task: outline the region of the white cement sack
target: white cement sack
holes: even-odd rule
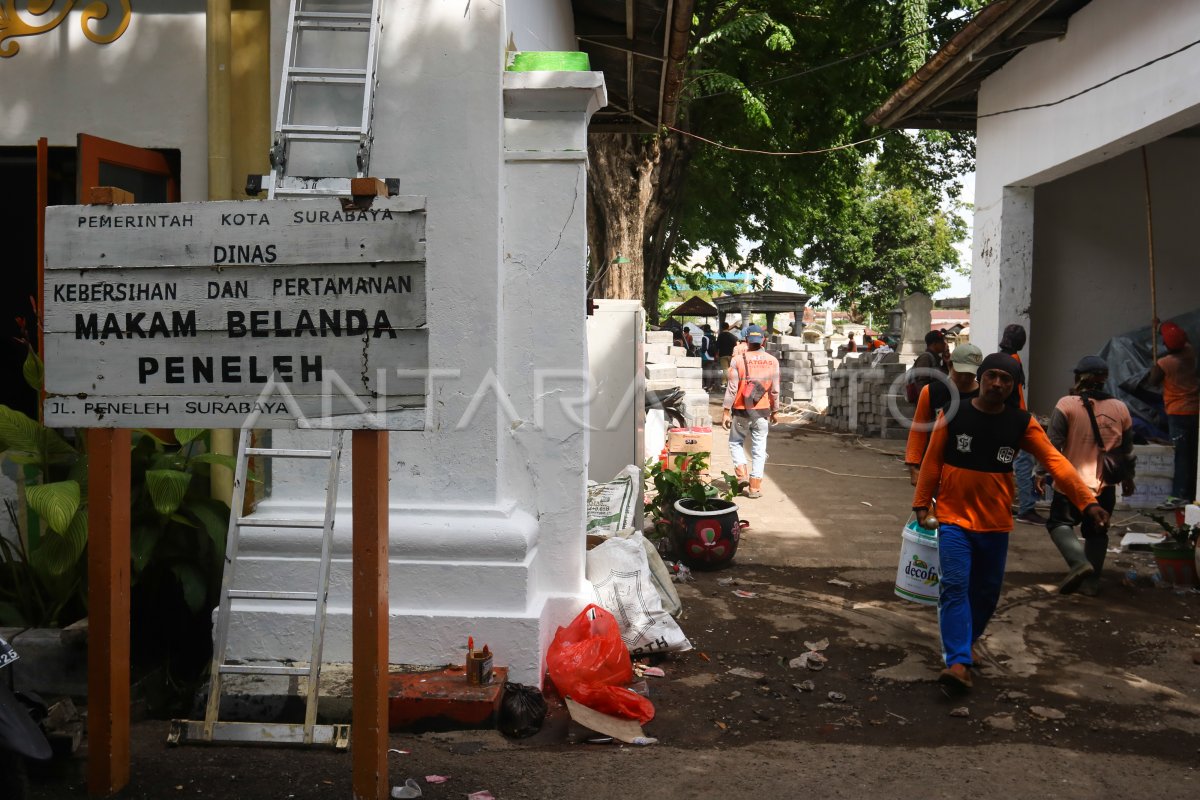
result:
[[[654,544],[639,531],[633,528],[618,531],[615,536],[641,542],[646,554],[651,576],[654,586],[658,593],[663,609],[674,618],[678,618],[682,612],[682,604],[674,585],[671,574]]]
[[[612,480],[605,483],[588,482],[587,491],[586,516],[586,533],[612,533],[632,525],[636,509],[636,504],[640,498],[641,470],[633,465],[628,465]]]
[[[588,552],[586,562],[586,575],[594,590],[598,604],[613,614],[619,623],[623,640],[633,657],[658,652],[684,652],[693,647],[673,618],[664,610],[653,580],[644,547],[637,532],[629,538],[613,537]]]
[[[668,427],[664,410],[660,409],[650,409],[645,412],[646,416],[644,430],[644,461],[657,460],[666,442]]]

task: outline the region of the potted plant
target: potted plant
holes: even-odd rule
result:
[[[1151,547],[1160,573],[1164,580],[1181,588],[1190,588],[1197,586],[1196,546],[1200,533],[1200,525],[1188,525],[1178,518],[1174,523],[1161,516],[1153,515],[1150,517],[1159,523],[1167,535],[1165,539]]]
[[[729,562],[736,552],[740,536],[737,505],[733,502],[738,486],[736,477],[727,473],[722,474],[726,487],[722,492],[706,478],[708,452],[674,456],[673,462],[655,462],[647,465],[647,492],[646,513],[654,519],[654,531],[661,537],[667,538],[682,561],[692,568],[716,567]]]

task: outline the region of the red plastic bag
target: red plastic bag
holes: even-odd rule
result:
[[[547,669],[558,691],[564,696],[597,711],[627,719],[634,719],[643,724],[654,717],[654,707],[648,699],[621,686],[632,682],[633,672],[629,652],[620,635],[619,624],[610,612],[593,604],[588,606],[566,627],[559,627],[547,653]]]

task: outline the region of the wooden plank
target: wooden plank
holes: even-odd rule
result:
[[[379,178],[369,177],[351,178],[351,194],[355,197],[365,197],[369,196],[388,197],[388,192],[387,185],[385,180]]]
[[[373,322],[377,310],[385,310],[393,327],[420,327],[426,324],[426,271],[422,262],[387,263],[306,266],[288,264],[192,268],[170,267],[140,269],[133,273],[123,268],[99,268],[50,274],[45,286],[48,302],[45,315],[46,331],[76,333],[78,314],[98,314],[101,328],[107,314],[118,314],[119,325],[125,328],[125,314],[146,313],[142,326],[149,328],[152,312],[167,314],[196,310],[198,326],[209,331],[226,327],[230,312],[248,313],[265,307],[286,311],[293,323],[298,312],[308,310],[315,321],[320,309],[362,309]],[[106,339],[121,338],[110,334]]]
[[[89,203],[99,205],[130,204],[134,203],[134,195],[129,191],[113,186],[95,186],[90,188],[88,197]]]
[[[423,382],[410,379],[399,381],[397,370],[423,370],[428,364],[428,331],[404,329],[383,337],[365,336],[331,338],[285,337],[231,339],[218,332],[199,330],[189,338],[130,342],[80,341],[70,334],[46,333],[46,362],[55,364],[46,381],[47,395],[103,394],[138,396],[145,394],[217,395],[257,397],[273,374],[295,394],[319,394],[333,381],[340,381],[368,399],[377,393],[408,394],[423,391]]]
[[[424,197],[377,198],[369,209],[345,211],[337,198],[299,198],[257,201],[232,201],[104,206],[51,206],[47,211],[46,270],[110,267],[140,268],[169,266],[202,267],[254,264],[330,264],[423,261],[425,256]]]
[[[352,723],[353,795],[356,800],[383,800],[389,796],[387,761],[388,735],[387,675],[388,671],[388,542],[389,536],[388,493],[389,469],[387,432],[355,430],[352,436],[352,604]]]
[[[128,783],[130,774],[130,495],[131,437],[130,430],[89,430],[88,435],[88,482],[89,528],[88,557],[89,644],[88,649],[88,738],[87,783],[90,796],[110,796]]]
[[[291,429],[352,430],[358,428],[378,430],[424,430],[426,423],[425,395],[391,395],[366,402],[366,410],[360,409],[361,398],[348,398],[340,395],[288,397],[274,390],[264,399],[242,397],[161,395],[123,396],[91,395],[84,398],[63,395],[49,398],[44,406],[47,425],[101,428],[162,428],[185,427]],[[176,424],[181,420],[189,424]]]

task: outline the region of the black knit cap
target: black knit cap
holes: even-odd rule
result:
[[[992,369],[1000,370],[1006,372],[1012,376],[1015,381],[1019,381],[1022,374],[1022,370],[1021,366],[1012,356],[1005,353],[996,352],[985,357],[978,369],[978,374],[982,377],[987,370]]]

